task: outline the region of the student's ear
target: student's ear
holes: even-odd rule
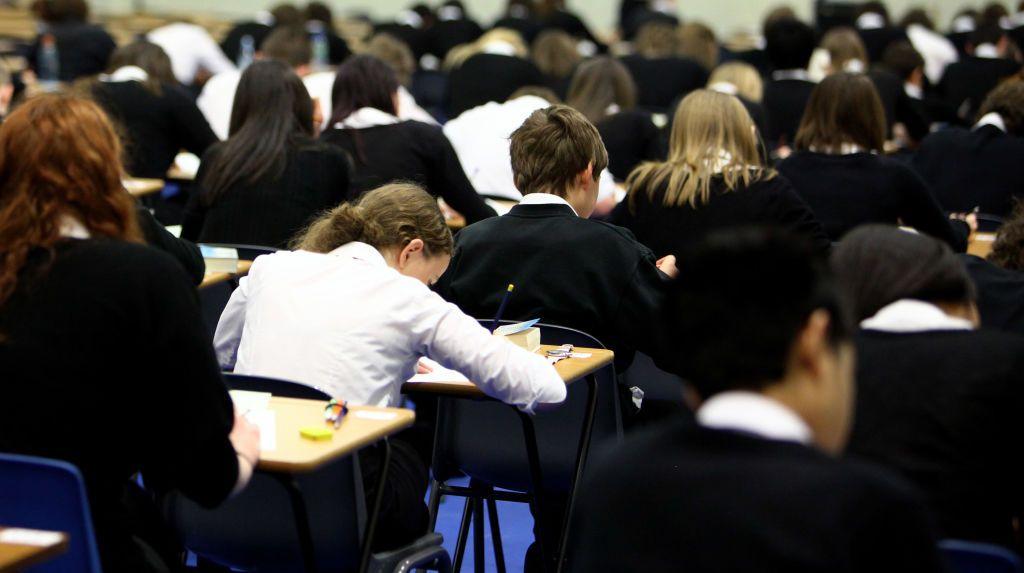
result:
[[[812,379],[817,381],[828,375],[826,364],[828,354],[831,350],[831,346],[828,340],[828,332],[831,322],[831,318],[828,312],[822,309],[817,309],[810,314],[797,340],[794,355],[797,365],[802,370]]]
[[[419,238],[414,238],[400,251],[398,258],[398,269],[401,270],[409,264],[410,259],[418,253],[422,255],[425,247],[424,242]]]
[[[397,91],[392,94],[392,101],[395,112],[395,116],[398,116],[400,113],[400,99],[398,91]]]

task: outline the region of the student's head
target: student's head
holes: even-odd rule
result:
[[[260,57],[263,59],[281,61],[303,75],[307,72],[312,55],[312,50],[308,35],[305,29],[300,26],[278,26],[270,33],[260,46]]]
[[[510,136],[511,164],[516,188],[524,195],[531,193],[548,193],[565,198],[574,208],[579,216],[586,218],[591,215],[596,205],[599,177],[608,164],[608,155],[599,133],[592,123],[578,111],[565,105],[554,105],[547,108],[535,111]]]
[[[534,41],[531,48],[531,58],[540,71],[547,76],[554,78],[564,78],[570,76],[582,58],[577,48],[575,40],[568,34],[562,30],[552,29],[540,33]]]
[[[690,22],[680,26],[677,33],[678,37],[678,55],[695,61],[709,71],[715,68],[719,60],[719,46],[715,35],[712,29],[703,23],[699,22]]]
[[[1008,46],[1008,40],[1005,32],[998,24],[982,23],[972,32],[968,40],[966,48],[968,52],[973,55],[978,55],[978,48],[984,45],[988,45],[994,47],[998,56],[1003,58]]]
[[[923,81],[924,59],[908,40],[899,40],[889,44],[883,53],[881,65],[898,76],[905,82],[919,84]]]
[[[271,8],[270,13],[274,21],[274,27],[286,27],[301,26],[303,21],[303,14],[296,5],[289,3],[282,3]]]
[[[338,68],[332,91],[333,110],[331,124],[341,122],[354,112],[362,108],[373,108],[397,116],[397,93],[399,86],[394,70],[380,59],[371,55],[361,54],[349,58]]]
[[[480,54],[491,54],[521,58],[526,58],[529,54],[529,50],[521,35],[515,30],[507,28],[493,28],[475,41],[457,46],[451,49],[445,57],[443,64],[444,70],[452,70],[459,67],[473,56]]]
[[[122,187],[121,148],[118,137],[110,121],[98,105],[87,99],[67,94],[48,94],[31,98],[12,112],[0,126],[0,246],[0,307],[8,300],[19,279],[18,273],[34,249],[52,249],[60,239],[62,218],[70,217],[82,224],[93,237],[138,241],[140,236],[135,216],[134,200]]]
[[[159,94],[161,89],[161,84],[168,84],[175,85],[177,81],[173,73],[171,62],[165,51],[159,46],[145,40],[137,40],[115,50],[111,56],[106,71],[111,74],[120,68],[128,66],[135,66],[145,71],[149,79],[143,83],[152,91]]]
[[[817,446],[834,454],[844,447],[851,423],[853,403],[853,353],[848,322],[827,265],[816,256],[806,241],[781,230],[741,228],[712,234],[700,247],[680,256],[679,265],[683,270],[672,288],[667,313],[672,340],[676,341],[674,371],[690,382],[704,400],[727,391],[749,391],[762,393],[791,407],[812,429]]]
[[[935,30],[935,26],[934,22],[926,10],[922,8],[912,8],[907,11],[899,23],[900,28],[906,28],[912,25],[919,25],[929,30]]]
[[[508,0],[506,4],[505,17],[520,19],[529,19],[533,14],[533,2],[530,0]]]
[[[866,71],[868,59],[866,48],[858,33],[854,29],[847,27],[836,27],[827,32],[822,39],[820,46],[829,53],[830,60],[830,73],[844,71],[858,73]]]
[[[816,46],[816,42],[814,30],[806,24],[796,19],[781,19],[768,26],[765,34],[766,48],[766,54],[771,65],[777,70],[806,69]]]
[[[321,24],[328,30],[333,30],[333,14],[331,8],[323,2],[317,1],[312,1],[307,4],[304,10],[304,17],[307,22],[317,22]]]
[[[74,22],[84,22],[88,19],[89,13],[89,4],[84,0],[35,0],[31,5],[31,10],[36,17],[45,22],[51,24]]]
[[[828,76],[814,88],[806,108],[795,139],[796,149],[838,153],[844,145],[856,145],[866,151],[881,151],[884,147],[886,129],[884,110],[873,82],[864,74],[852,74],[843,72]]]
[[[285,170],[288,147],[297,142],[307,140],[314,136],[314,106],[307,90],[292,68],[283,62],[275,60],[256,61],[244,70],[240,79],[233,103],[228,139],[212,162],[203,181],[205,203],[210,203],[238,183],[253,183],[267,177],[277,177]]]
[[[975,297],[974,287],[962,263],[945,243],[928,236],[885,225],[867,225],[858,228],[844,236],[838,247],[833,250],[831,261],[832,267],[850,305],[855,319],[859,322],[874,315],[885,306],[903,299],[912,299],[939,305],[949,312],[965,316],[971,316]]]
[[[744,62],[732,61],[720,65],[713,70],[709,78],[707,86],[712,89],[719,91],[716,86],[723,84],[731,86],[735,89],[736,95],[751,102],[760,103],[763,97],[763,81],[756,68]]]
[[[979,112],[978,119],[990,113],[998,113],[1002,118],[1008,133],[1019,136],[1024,136],[1024,81],[1017,79],[1005,81],[990,92],[985,99]]]
[[[637,54],[646,58],[665,58],[675,56],[679,48],[676,26],[668,22],[655,20],[644,24],[638,29],[634,42],[634,49]]]
[[[994,1],[986,4],[981,11],[980,18],[983,24],[1001,25],[1002,21],[1009,16],[1009,11],[1003,3],[998,1]]]
[[[694,206],[709,201],[713,179],[720,178],[729,191],[747,185],[760,175],[762,163],[758,150],[754,124],[742,103],[733,96],[701,88],[687,95],[678,106],[674,116],[670,137],[668,159],[663,163],[651,162],[642,164],[631,173],[626,182],[632,193],[645,192],[653,196],[664,186],[663,204],[677,206],[687,204]]]
[[[378,249],[393,268],[428,285],[432,284],[446,271],[453,248],[453,238],[435,199],[418,186],[410,183],[393,183],[367,192],[356,201],[344,203],[327,212],[315,221],[293,241],[292,248],[321,253],[327,253],[345,244],[356,241],[366,243]]]
[[[409,86],[412,82],[412,77],[416,70],[416,60],[409,46],[401,40],[390,34],[380,33],[374,36],[366,46],[365,53],[378,58],[392,68],[399,83],[404,86]]]
[[[761,32],[763,36],[767,36],[768,30],[771,26],[778,22],[785,20],[799,20],[791,6],[785,5],[781,5],[773,8],[766,13],[762,21]]]
[[[991,253],[987,258],[990,262],[1006,269],[1024,272],[1024,201],[1017,201],[1011,214],[1000,227]]]
[[[617,59],[609,57],[597,57],[582,63],[575,72],[567,94],[566,103],[578,110],[592,122],[596,123],[612,114],[610,109],[626,110],[631,109],[636,105],[637,89],[633,79],[627,68]]]

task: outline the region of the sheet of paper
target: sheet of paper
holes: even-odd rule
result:
[[[253,410],[267,410],[272,394],[265,392],[258,392],[239,390],[231,390],[229,393],[236,408],[241,413]]]
[[[396,418],[397,414],[393,412],[385,412],[369,410],[355,410],[352,415],[358,418],[382,421],[392,420]]]
[[[60,542],[62,538],[61,533],[46,531],[18,528],[10,528],[0,531],[0,543],[44,547],[54,545]]]
[[[417,374],[408,380],[410,382],[469,382],[468,378],[459,372],[454,370],[448,369],[435,361],[423,356],[419,361],[432,370],[429,374]]]
[[[276,413],[272,410],[251,410],[244,415],[248,421],[259,428],[260,434],[260,450],[265,452],[276,450]]]
[[[495,335],[506,336],[518,333],[526,330],[532,327],[539,322],[540,319],[534,319],[518,323],[505,325],[498,327],[494,332]]]
[[[180,238],[182,230],[182,225],[169,225],[164,228],[176,238]]]

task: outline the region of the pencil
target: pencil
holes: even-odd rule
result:
[[[514,289],[514,284],[509,284],[491,326],[490,331],[493,332],[498,328],[501,318],[504,312],[511,294]]]

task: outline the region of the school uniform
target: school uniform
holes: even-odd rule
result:
[[[933,133],[923,140],[912,161],[911,165],[928,183],[942,207],[948,211],[967,212],[977,207],[984,213],[1005,216],[1012,211],[1014,198],[1024,197],[1024,173],[1021,169],[1021,159],[1024,155],[1024,139],[1006,132],[1001,120],[990,117],[972,129],[952,128]]]
[[[688,203],[677,206],[665,206],[662,199],[667,183],[655,190],[653,198],[646,189],[632,188],[626,198],[612,211],[609,221],[628,229],[659,258],[672,253],[680,258],[710,233],[734,227],[770,225],[788,229],[812,242],[817,251],[824,253],[830,248],[830,241],[809,207],[795,192],[785,176],[758,179],[749,186],[728,191],[719,177],[713,179],[709,201],[692,206]]]
[[[481,26],[474,21],[466,18],[439,21],[428,30],[428,35],[431,53],[443,61],[448,52],[454,47],[476,41],[483,33]]]
[[[322,141],[339,147],[350,156],[351,166],[349,199],[388,183],[410,181],[420,184],[433,196],[442,198],[454,209],[464,216],[469,224],[495,215],[494,210],[483,201],[469,181],[451,144],[440,127],[413,121],[406,121],[372,108],[362,108],[320,136]]]
[[[779,163],[778,169],[792,184],[797,193],[810,207],[824,227],[829,239],[837,242],[848,232],[860,225],[874,223],[909,226],[943,241],[959,252],[966,250],[967,236],[949,220],[925,183],[911,168],[896,160],[883,156],[858,150],[845,154],[832,154],[801,150]]]
[[[973,330],[969,321],[949,317],[937,307],[920,301],[904,300],[889,305],[861,324],[862,331],[857,338],[858,357],[856,418],[848,448],[849,455],[879,463],[899,472],[923,491],[943,537],[981,541],[1015,547],[1015,519],[1021,515],[1023,501],[1018,484],[1024,465],[1012,452],[1016,449],[1020,414],[1024,407],[1024,338],[1004,333]]]
[[[57,243],[52,253],[38,248],[30,253],[14,295],[0,307],[0,330],[6,335],[0,346],[0,379],[4,380],[5,396],[0,402],[0,451],[60,459],[72,463],[82,472],[103,570],[115,573],[137,573],[158,570],[135,535],[155,550],[161,543],[138,528],[138,516],[123,503],[133,474],[144,471],[147,485],[174,488],[204,506],[215,506],[246,482],[239,480],[240,463],[228,437],[233,424],[232,406],[201,319],[194,288],[177,262],[168,255],[146,246],[105,239],[92,239],[79,223],[69,237]],[[80,413],[63,422],[54,417],[55,408]]]
[[[619,59],[630,72],[637,86],[637,106],[658,113],[665,112],[673,102],[695,90],[703,88],[707,84],[708,72],[700,64],[687,58],[676,57],[656,58],[647,58],[637,55],[628,55]]]
[[[958,53],[955,45],[942,35],[919,24],[910,24],[906,29],[907,38],[924,60],[924,73],[931,85],[937,85],[940,81],[946,67],[950,64],[958,60]]]
[[[640,163],[647,161],[664,160],[665,153],[661,140],[661,132],[654,123],[650,114],[639,110],[626,110],[611,114],[595,124],[605,145],[609,158],[608,169],[616,180],[625,180]]]
[[[46,24],[41,34],[36,37],[27,54],[28,67],[39,74],[43,35],[49,34],[53,36],[57,50],[59,68],[58,79],[62,82],[71,82],[81,77],[99,74],[105,69],[110,58],[117,46],[110,34],[101,26],[80,22],[67,22],[55,24]]]
[[[284,171],[278,177],[267,177],[254,182],[240,181],[214,199],[209,198],[205,181],[212,164],[223,151],[223,143],[213,146],[204,156],[196,177],[196,184],[186,206],[182,232],[182,238],[205,243],[232,243],[287,248],[290,240],[323,212],[336,206],[349,197],[349,174],[347,159],[342,151],[332,146],[313,141],[289,147]]]
[[[961,258],[977,290],[977,304],[983,328],[998,330],[1024,335],[1024,272],[1003,268],[974,255],[962,254]]]
[[[768,121],[768,128],[766,134],[766,143],[772,148],[783,144],[792,146],[806,107],[815,85],[804,70],[787,70],[773,73],[772,78],[765,84],[763,102]]]
[[[630,439],[589,463],[574,511],[569,549],[568,571],[840,571],[851,572],[944,571],[925,509],[918,495],[899,479],[876,468],[835,459],[810,446],[811,431],[797,415],[779,403],[756,393],[735,391],[712,396],[697,412],[697,422],[676,421]]]
[[[205,261],[198,246],[193,242],[176,237],[165,228],[144,205],[139,202],[136,206],[137,219],[145,241],[148,245],[165,252],[177,260],[195,285],[199,285],[205,277]]]
[[[1022,66],[1014,60],[996,57],[987,57],[967,56],[948,66],[938,87],[939,92],[943,95],[948,104],[957,109],[959,117],[966,122],[972,121],[976,116],[985,98],[1001,81],[1018,73]]]
[[[864,44],[870,63],[876,63],[881,61],[887,47],[893,43],[899,41],[905,41],[908,39],[906,33],[900,28],[888,26],[874,28],[858,28],[857,32]]]
[[[456,117],[468,109],[491,102],[504,102],[518,89],[529,86],[544,86],[544,76],[530,60],[508,55],[485,53],[480,53],[469,58],[449,73],[449,96],[448,109],[450,117]]]
[[[929,133],[930,122],[920,107],[914,105],[904,86],[904,82],[896,74],[880,69],[872,69],[866,74],[874,85],[879,96],[885,113],[887,136],[891,137],[894,124],[899,123],[903,125],[912,140],[919,141]]]

